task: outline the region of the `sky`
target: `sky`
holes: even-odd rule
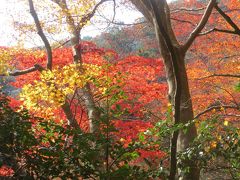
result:
[[[10,44],[12,40],[11,39],[11,35],[10,31],[14,30],[13,29],[11,26],[12,17],[11,16],[8,12],[9,7],[7,3],[7,0],[0,0],[0,5],[1,3],[0,10],[0,41],[0,46],[2,46]]]
[[[18,34],[17,33],[14,29],[13,23],[15,18],[20,18],[13,13],[15,12],[14,11],[20,12],[19,11],[25,12],[28,10],[23,8],[23,6],[16,6],[15,2],[19,3],[24,0],[0,0],[0,5],[1,3],[0,10],[0,46],[13,46],[17,45]],[[142,17],[141,13],[134,11],[127,10],[124,8],[117,8],[115,19],[116,21],[121,22],[119,21],[126,23],[133,23],[136,18]],[[81,35],[82,37],[87,36],[95,36],[99,34],[107,28],[107,24],[101,25],[95,21],[99,21],[99,18],[95,19],[94,21],[93,19],[94,24],[86,27],[82,31]],[[112,19],[113,6],[112,3],[108,3],[104,8],[104,12],[101,13],[109,19]],[[39,39],[34,42],[34,43],[30,40],[26,42],[25,43],[25,47],[29,47],[34,46],[39,43]],[[103,18],[102,21],[104,21]]]
[[[13,22],[17,20],[21,21],[26,19],[33,22],[32,18],[28,11],[28,5],[23,3],[28,0],[0,0],[0,46],[16,46],[19,42],[18,40],[20,36],[14,28]],[[86,27],[82,30],[81,35],[82,37],[89,36],[93,37],[97,35],[106,30],[109,24],[103,18],[99,18],[99,14],[98,12],[94,19],[92,20],[93,24]],[[116,9],[115,22],[123,22],[127,24],[134,23],[135,20],[143,16],[141,13],[135,10],[131,9],[131,10],[125,7],[121,6]],[[41,40],[38,36],[30,36],[32,37],[27,36],[21,37],[26,39],[24,43],[24,47],[29,48],[36,46],[42,46],[43,44]],[[101,15],[111,20],[113,16],[113,2],[111,1],[103,4],[105,5],[100,7],[105,9],[101,11]],[[54,37],[56,40],[69,39],[66,34],[62,34]],[[26,18],[21,15],[25,13],[29,16]],[[167,0],[169,2],[173,0]],[[38,15],[42,15],[39,13],[38,11]],[[39,0],[44,1],[46,0]]]

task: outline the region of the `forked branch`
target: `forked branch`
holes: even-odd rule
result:
[[[229,25],[232,25],[230,26],[234,29],[233,33],[234,31],[234,34],[236,34],[240,36],[240,31],[239,27],[235,24],[229,16],[228,16],[216,3],[215,8],[218,12],[226,21]]]
[[[80,29],[93,17],[96,12],[96,11],[100,5],[104,3],[105,2],[110,1],[112,0],[102,0],[96,4],[91,12],[83,16],[78,24],[78,26]],[[115,4],[115,0],[114,0],[114,2]]]
[[[209,18],[216,3],[216,0],[210,0],[210,1],[200,21],[196,28],[193,30],[186,42],[183,46],[183,50],[186,52],[192,44],[198,35],[202,30],[205,26],[208,21]]]

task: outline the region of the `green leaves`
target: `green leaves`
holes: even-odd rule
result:
[[[183,165],[185,161],[189,161],[191,159],[197,162],[198,166],[206,171],[209,169],[223,171],[234,179],[239,179],[240,175],[239,173],[240,167],[240,140],[240,135],[239,131],[237,127],[230,123],[226,126],[224,122],[223,122],[217,117],[212,117],[214,118],[200,122],[198,130],[198,137],[194,141],[191,146],[184,151],[177,155],[179,160],[178,163],[179,167],[184,169],[189,167]]]

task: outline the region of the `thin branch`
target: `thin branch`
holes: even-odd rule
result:
[[[201,19],[198,25],[192,32],[186,42],[183,46],[183,50],[186,52],[192,44],[198,35],[202,30],[205,26],[208,21],[209,18],[216,3],[216,0],[210,0],[210,1],[206,9],[204,14]]]
[[[113,0],[113,12],[112,23],[115,19],[116,15],[116,2],[117,1]]]
[[[195,12],[193,8],[193,11],[190,11],[192,9],[188,9],[190,10],[188,11],[185,11],[185,12],[189,15],[195,16],[199,16],[203,14],[202,13],[197,11],[197,8]],[[228,9],[223,12],[227,13],[225,12],[231,12],[229,13],[234,12],[239,12],[240,10],[240,9],[236,8],[237,9]],[[178,9],[174,9],[177,11],[172,10],[171,12],[172,14],[180,12],[184,12],[184,11],[184,10],[181,11],[180,9],[178,12]],[[217,12],[212,12],[212,14],[217,14]],[[199,11],[202,11],[200,9],[202,8],[199,8]]]
[[[238,35],[238,32],[230,30],[220,29],[216,28],[212,28],[214,29],[211,29],[205,32],[199,33],[198,36],[206,35],[211,33],[214,32],[219,32],[231,34],[235,34]]]
[[[70,42],[70,39],[62,43],[58,46],[55,48],[57,49],[64,46],[65,45],[69,42]]]
[[[169,19],[173,20],[184,23],[187,23],[195,27],[195,24],[190,21],[180,19],[172,17]]]
[[[35,71],[40,71],[40,72],[45,69],[41,66],[42,65],[36,64],[32,67],[24,70],[18,70],[14,72],[12,72],[5,74],[0,74],[0,76],[18,76],[27,74]]]
[[[146,24],[149,22],[145,21],[142,21],[134,23],[127,23],[114,21],[113,17],[112,20],[108,19],[108,18],[101,14],[99,15],[99,14],[95,16],[98,16],[104,19],[105,21],[106,19],[106,23],[108,23],[107,27],[109,27],[111,23],[112,24],[122,26],[133,26],[142,24]]]
[[[122,23],[116,23],[118,22],[114,23],[114,22],[116,14],[116,2],[117,1],[113,0],[113,15],[112,20],[110,20],[107,18],[102,14],[98,11],[99,16],[103,18],[107,21],[107,26],[103,29],[105,29],[109,28],[111,24],[121,25],[120,24]]]
[[[213,74],[211,75],[199,78],[197,79],[200,80],[213,77],[227,77],[236,78],[240,78],[240,74]]]
[[[196,8],[194,9],[192,8],[193,9],[185,8],[180,8],[174,9],[170,12],[172,13],[176,13],[181,11],[192,12],[201,11],[205,9],[204,7],[200,8]]]
[[[237,114],[227,113],[229,114],[224,114],[224,116],[239,117],[240,117],[240,113],[239,115]]]
[[[94,15],[99,6],[105,2],[109,1],[111,0],[101,0],[101,1],[97,3],[91,12],[83,16],[83,18],[81,18],[80,22],[78,24],[78,28],[81,29]]]
[[[235,109],[239,110],[239,106],[233,105],[221,105],[217,106],[212,106],[206,109],[195,116],[194,119],[196,119],[205,114],[215,109],[216,110],[220,110],[221,108],[230,109]]]
[[[232,98],[231,102],[232,102],[237,106],[239,107],[239,103],[238,102],[232,93],[228,90],[220,86],[216,85],[215,86],[215,87],[224,91]]]
[[[198,34],[200,35],[204,35],[214,32],[219,32],[231,34],[240,35],[240,30],[239,28],[226,13],[220,8],[219,8],[217,4],[216,3],[215,8],[218,12],[227,22],[234,30],[221,29],[217,28],[213,28],[205,32]]]
[[[121,26],[134,26],[142,24],[146,24],[148,22],[144,21],[135,23],[128,23],[116,22],[112,21],[109,23]]]
[[[222,17],[226,20],[229,25],[232,25],[230,26],[234,29],[235,33],[236,34],[240,36],[240,29],[239,28],[232,20],[225,12],[223,12],[221,8],[218,8],[220,7],[216,4],[215,3],[215,8]]]
[[[42,28],[37,14],[34,7],[33,2],[32,0],[28,0],[29,3],[30,13],[32,16],[34,20],[37,30],[38,35],[40,36],[45,46],[47,53],[47,69],[52,69],[52,50],[49,42],[44,33]]]

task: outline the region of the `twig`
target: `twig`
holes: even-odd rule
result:
[[[227,77],[236,78],[240,78],[240,74],[213,74],[211,75],[199,78],[197,79],[200,80],[213,77]]]
[[[233,105],[220,105],[218,106],[212,106],[206,109],[195,116],[194,119],[196,119],[208,112],[209,112],[215,109],[219,109],[218,110],[222,108],[233,109],[238,109],[239,111],[239,106]]]

